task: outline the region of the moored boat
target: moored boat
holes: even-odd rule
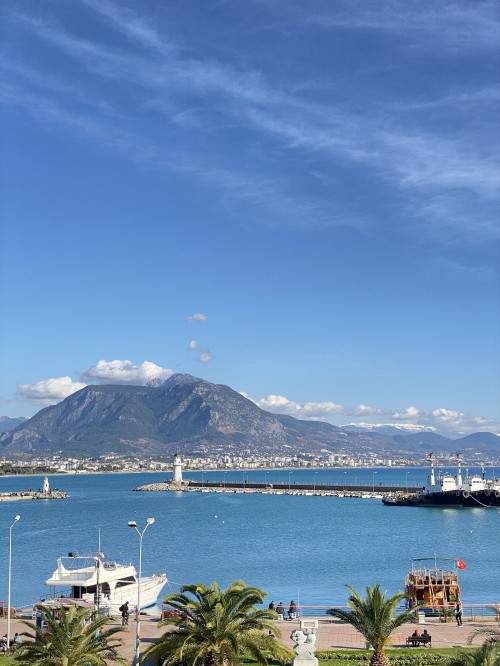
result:
[[[500,507],[500,479],[486,480],[484,469],[481,476],[467,474],[463,481],[462,476],[460,454],[457,454],[458,462],[458,468],[456,477],[446,473],[439,473],[436,478],[433,456],[429,454],[431,466],[427,482],[421,491],[416,493],[400,493],[382,499],[383,503],[387,506],[419,506],[478,507]]]
[[[410,607],[419,606],[423,611],[428,610],[441,613],[446,617],[446,611],[454,608],[460,599],[460,590],[457,569],[459,563],[463,569],[466,565],[460,560],[440,558],[421,558],[412,560],[411,569],[405,580],[405,591]]]
[[[138,587],[138,579],[135,567],[131,564],[127,565],[111,561],[104,561],[102,553],[97,556],[81,556],[69,553],[67,557],[58,557],[57,562],[57,568],[49,579],[44,582],[51,588],[51,597],[68,598],[90,602],[108,610],[110,614],[116,614],[120,606],[127,602],[134,608],[137,597]],[[141,609],[154,605],[162,589],[167,582],[166,573],[158,573],[151,576],[141,576]]]

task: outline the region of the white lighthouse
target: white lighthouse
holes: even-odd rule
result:
[[[42,491],[45,494],[49,494],[50,492],[50,488],[49,481],[47,476],[46,475],[43,482]]]
[[[182,485],[183,481],[182,476],[182,461],[179,453],[176,453],[174,457],[173,464],[173,483],[175,484]]]

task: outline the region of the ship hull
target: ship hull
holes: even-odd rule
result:
[[[500,491],[491,489],[472,492],[459,490],[439,493],[422,493],[416,497],[416,505],[431,506],[442,506],[479,507],[495,507],[500,506]]]
[[[452,507],[466,507],[473,508],[484,507],[488,508],[493,507],[500,507],[500,490],[489,489],[471,492],[460,490],[445,492],[424,492],[411,497],[406,496],[400,499],[394,498],[390,501],[384,500],[385,506],[425,506]]]

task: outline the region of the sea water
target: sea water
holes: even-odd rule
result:
[[[143,537],[143,576],[164,570],[171,581],[162,594],[179,589],[182,584],[217,581],[223,587],[238,578],[264,589],[274,601],[288,603],[292,598],[304,605],[344,604],[347,598],[346,582],[359,591],[378,582],[390,594],[402,589],[412,558],[431,557],[461,558],[468,568],[460,573],[463,601],[470,604],[500,602],[500,510],[483,508],[387,507],[378,499],[319,496],[197,492],[132,492],[135,487],[172,478],[170,473],[136,473],[56,476],[50,477],[51,486],[69,492],[68,500],[0,502],[0,600],[7,600],[9,529],[16,514],[22,516],[12,529],[12,606],[24,607],[41,598],[48,590],[43,583],[56,568],[56,557],[69,553],[88,554],[97,553],[99,530],[101,550],[109,560],[138,565],[139,541],[137,533],[126,525],[133,519],[142,531],[148,517],[156,518]],[[396,469],[258,470],[247,472],[185,472],[185,477],[200,481],[282,483],[311,483],[320,488],[322,483],[363,484],[376,491],[378,484],[423,485],[428,470],[413,467]],[[0,479],[0,492],[41,488],[43,477],[12,477]]]

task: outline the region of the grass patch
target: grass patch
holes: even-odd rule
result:
[[[0,658],[0,666],[12,666],[17,663],[14,660],[14,655],[1,655]]]
[[[462,652],[473,652],[478,649],[474,647],[434,648],[402,648],[385,650],[393,666],[441,666],[446,663],[448,659],[453,658]],[[363,666],[368,664],[373,654],[373,650],[337,650],[321,651],[315,653],[320,666]],[[256,662],[249,660],[244,660],[246,666],[257,666]]]
[[[473,652],[478,648],[427,648],[421,647],[419,648],[409,648],[387,649],[386,653],[390,660],[391,664],[398,666],[438,666],[450,659],[465,651]],[[320,666],[348,666],[350,661],[351,666],[361,666],[369,663],[373,650],[333,650],[331,651],[317,651],[316,655],[319,661]]]

